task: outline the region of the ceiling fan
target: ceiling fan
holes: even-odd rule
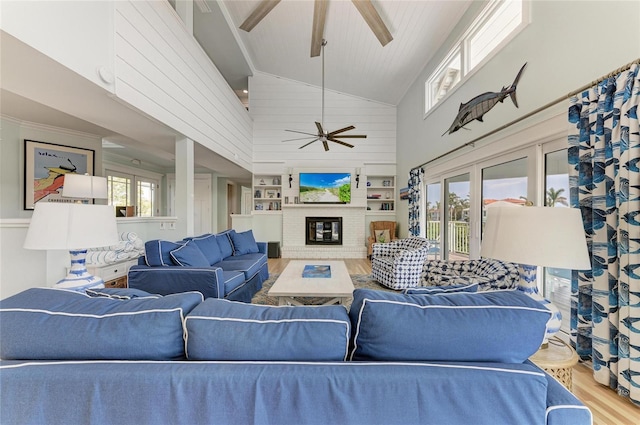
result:
[[[326,40],[322,40],[321,46],[322,60],[322,101],[321,122],[315,122],[317,130],[316,134],[292,130],[285,130],[285,131],[307,135],[307,137],[293,139],[283,140],[283,142],[302,140],[311,138],[314,139],[298,148],[301,149],[319,140],[323,143],[324,150],[328,152],[329,148],[328,142],[330,141],[351,148],[355,147],[353,145],[338,139],[339,138],[366,138],[366,135],[346,135],[340,133],[355,129],[355,126],[351,125],[331,132],[325,132],[323,124],[324,124],[324,47],[327,43]]]
[[[394,39],[370,0],[351,0],[370,28],[383,46],[384,46]],[[324,27],[327,8],[329,0],[315,0],[313,21],[312,28],[311,57],[316,57],[320,55],[324,34]],[[240,25],[240,29],[249,32],[282,0],[262,0],[246,20]]]

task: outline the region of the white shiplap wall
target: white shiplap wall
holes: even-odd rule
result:
[[[367,134],[367,139],[344,139],[355,146],[351,149],[338,144],[329,142],[329,151],[325,152],[320,141],[299,150],[305,140],[286,142],[281,141],[305,136],[285,131],[286,129],[312,133],[316,133],[315,121],[321,122],[321,88],[256,72],[250,79],[249,111],[254,120],[253,137],[253,158],[255,162],[281,161],[294,167],[316,166],[335,166],[356,167],[368,162],[396,164],[396,107],[389,105],[327,90],[325,92],[325,109],[324,124],[325,130],[333,131],[353,124],[356,128],[344,134]]]
[[[116,96],[145,113],[175,129],[195,141],[247,169],[252,170],[252,119],[219,72],[180,21],[168,2],[148,1],[117,1],[115,8],[115,60]]]

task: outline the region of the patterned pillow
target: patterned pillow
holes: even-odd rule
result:
[[[386,243],[390,241],[390,233],[388,229],[383,229],[385,230],[376,230],[374,231],[376,244],[377,243]]]

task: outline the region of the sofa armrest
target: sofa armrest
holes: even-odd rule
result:
[[[267,254],[268,252],[268,243],[266,242],[256,242],[259,252],[263,254]]]
[[[165,295],[190,291],[197,291],[202,293],[205,298],[224,298],[225,294],[223,270],[218,267],[203,268],[175,266],[163,267],[151,267],[144,265],[137,265],[130,268],[128,274],[128,287],[138,289],[151,293]]]

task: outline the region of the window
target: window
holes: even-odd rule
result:
[[[460,260],[469,259],[469,247],[470,227],[469,223],[470,203],[470,173],[465,173],[444,180],[445,193],[444,236],[446,245],[444,246],[446,259],[451,260]]]
[[[159,178],[152,178],[145,176],[141,176],[120,171],[106,169],[108,189],[108,204],[114,206],[134,206],[135,211],[134,215],[140,217],[152,217],[158,215],[159,212],[157,208],[158,203],[157,199],[159,183]]]
[[[503,47],[527,22],[528,18],[524,0],[491,0],[471,26],[425,83],[425,114],[456,87],[458,83],[474,69],[478,67],[493,54]]]

